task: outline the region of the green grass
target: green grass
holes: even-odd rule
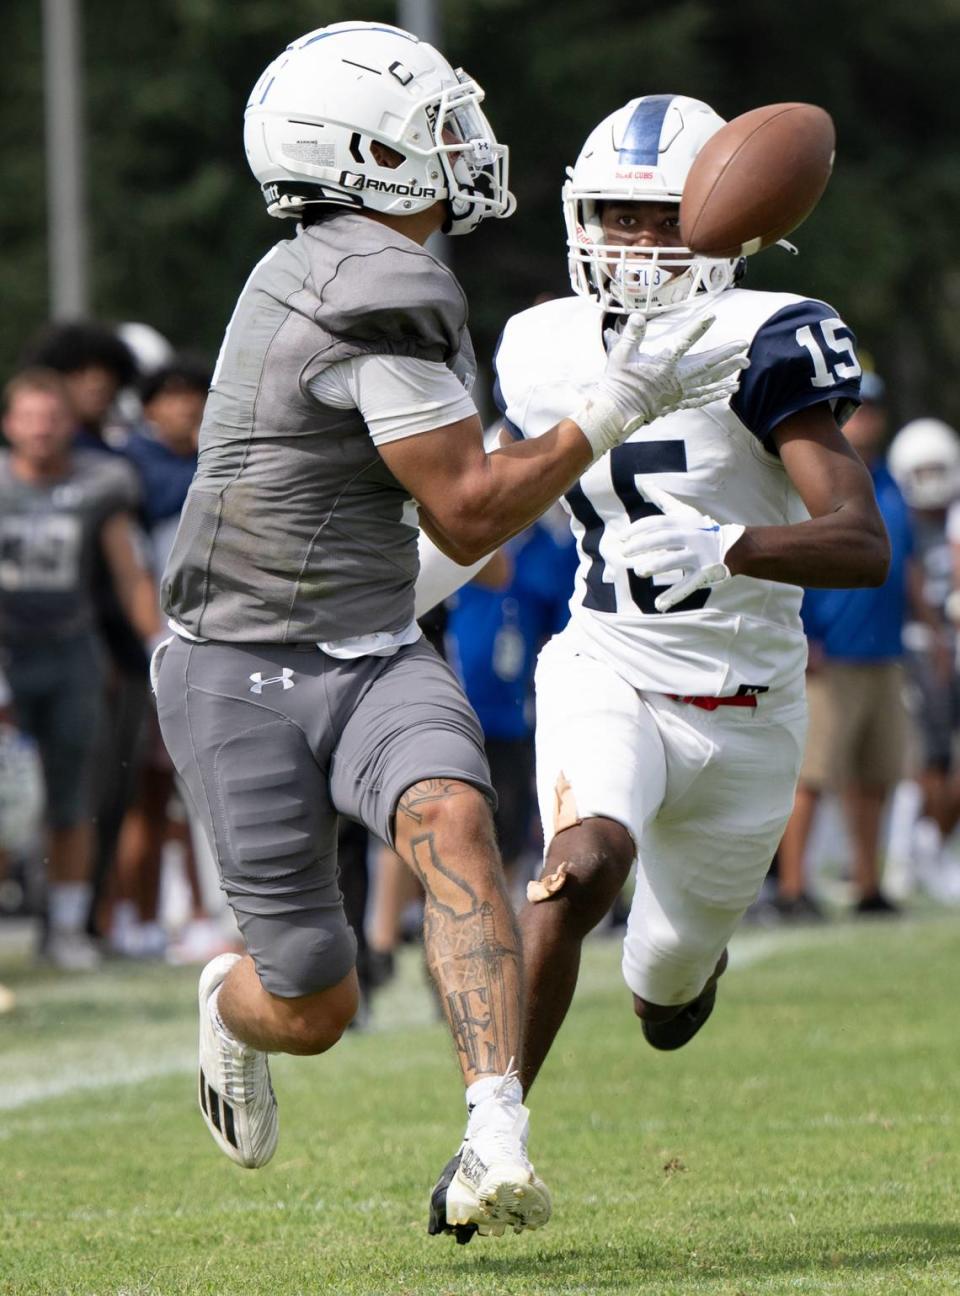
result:
[[[217,1153],[194,1108],[194,971],[116,967],[99,976],[58,978],[14,965],[0,965],[0,977],[17,988],[20,1007],[0,1024],[0,1292],[5,1296],[156,1296],[339,1293],[481,1294],[638,1293],[744,1296],[762,1293],[943,1293],[960,1291],[960,939],[960,917],[917,921],[745,935],[736,944],[716,1014],[700,1038],[676,1055],[657,1055],[644,1045],[619,978],[617,942],[591,942],[576,1005],[533,1096],[532,1155],[555,1195],[555,1217],[542,1233],[455,1244],[425,1236],[426,1198],[433,1178],[458,1141],[464,1114],[450,1046],[433,1020],[413,953],[379,1005],[375,1030],[350,1036],[324,1059],[274,1059],[282,1123],[281,1146],[272,1164],[256,1174],[236,1169]]]

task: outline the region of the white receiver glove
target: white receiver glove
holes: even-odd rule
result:
[[[584,402],[572,416],[592,446],[595,459],[627,438],[637,427],[678,410],[698,407],[731,396],[736,388],[740,371],[748,367],[747,341],[736,341],[690,356],[688,352],[713,324],[715,316],[707,316],[689,325],[672,345],[652,355],[641,352],[647,325],[646,317],[638,311],[629,316],[621,334],[610,349],[603,377],[587,391]],[[611,330],[604,334],[609,343]]]
[[[684,575],[655,598],[656,611],[666,612],[698,590],[721,583],[730,578],[731,574],[724,560],[728,552],[744,533],[745,527],[740,524],[719,524],[712,518],[681,502],[659,487],[643,484],[641,490],[648,500],[662,511],[662,515],[649,516],[631,523],[621,542],[621,552],[625,561],[639,576],[650,577],[680,571]]]

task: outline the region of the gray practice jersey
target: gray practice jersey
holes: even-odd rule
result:
[[[255,268],[242,293],[226,333],[201,428],[198,471],[189,492],[162,585],[163,609],[189,633],[204,639],[243,642],[321,642],[401,629],[412,621],[417,558],[417,520],[408,495],[381,458],[358,410],[326,407],[310,393],[309,384],[332,364],[363,355],[399,356],[444,363],[460,376],[473,370],[465,296],[450,271],[416,243],[365,216],[344,212],[277,245]]]
[[[0,639],[21,641],[31,637],[66,638],[92,629],[95,619],[92,591],[92,572],[102,524],[111,515],[136,508],[139,490],[136,477],[130,465],[115,455],[90,450],[73,451],[69,474],[57,483],[24,483],[12,474],[9,451],[0,451]]]

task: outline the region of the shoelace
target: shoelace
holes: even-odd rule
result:
[[[503,1098],[507,1087],[512,1081],[519,1079],[518,1071],[515,1067],[515,1059],[512,1055],[508,1062],[507,1067],[494,1092],[493,1097],[499,1100]]]
[[[261,1054],[237,1041],[226,1039],[218,1030],[217,1035],[223,1079],[223,1096],[233,1103],[246,1104],[255,1099],[257,1088],[257,1071]]]

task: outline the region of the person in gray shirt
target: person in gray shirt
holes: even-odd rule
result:
[[[636,352],[645,322],[633,319],[612,352],[603,380],[584,391],[582,406],[537,440],[485,453],[479,416],[469,393],[474,371],[464,295],[452,273],[423,246],[432,233],[465,234],[512,211],[506,156],[480,109],[481,88],[428,45],[394,27],[353,21],[307,33],[270,64],[253,90],[246,112],[246,152],[271,214],[300,221],[294,237],[273,247],[249,276],[225,334],[200,434],[199,462],[162,583],[162,601],[176,633],[153,661],[163,739],[205,826],[249,953],[208,963],[200,978],[200,1107],[220,1150],[244,1167],[264,1165],[278,1144],[278,1115],[267,1063],[269,1051],[317,1055],[335,1044],[357,1010],[356,940],[345,922],[336,871],[336,818],[352,817],[392,846],[424,885],[426,954],[456,1047],[470,1112],[465,1137],[432,1193],[429,1231],[471,1235],[540,1227],[550,1216],[550,1196],[526,1155],[528,1119],[515,1069],[521,1050],[522,955],[492,830],[492,793],[479,724],[451,671],[423,640],[413,615],[420,524],[441,554],[461,565],[476,563],[543,512],[600,455],[660,412],[715,398],[743,362],[735,347],[687,356],[707,324],[641,363]]]
[[[146,644],[155,641],[160,627],[154,582],[140,560],[131,516],[139,490],[129,465],[116,457],[73,448],[73,414],[62,378],[52,371],[34,368],[12,378],[4,393],[3,430],[10,449],[0,451],[0,646],[20,727],[35,738],[43,761],[49,833],[48,888],[49,929],[43,954],[65,970],[87,970],[98,963],[98,952],[83,931],[91,894],[92,809],[90,802],[91,764],[102,714],[104,678],[101,646],[95,623],[93,573],[96,557],[103,557],[124,610]]]

